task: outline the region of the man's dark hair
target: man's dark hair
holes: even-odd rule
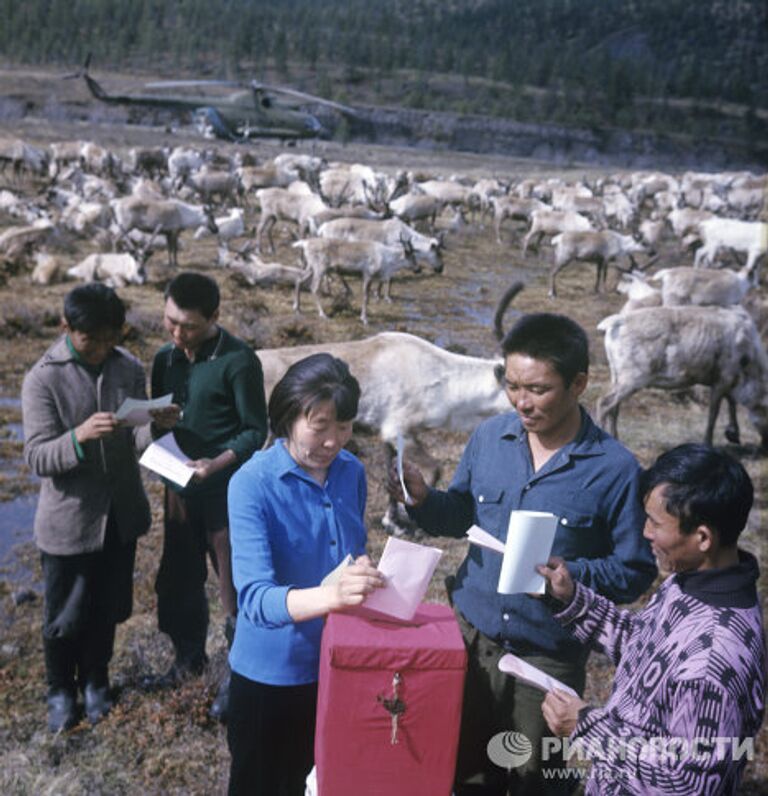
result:
[[[295,421],[302,413],[305,417],[321,402],[330,400],[334,403],[337,420],[344,421],[353,420],[357,413],[361,388],[345,362],[326,353],[319,353],[307,357],[291,365],[272,391],[268,406],[268,412],[272,433],[279,437],[287,437]]]
[[[200,312],[205,318],[210,319],[218,308],[220,301],[220,293],[216,281],[210,277],[199,273],[186,271],[177,275],[166,287],[164,295],[166,299],[171,298],[178,307],[183,310]]]
[[[67,294],[64,300],[64,317],[71,330],[87,333],[91,333],[102,329],[121,330],[125,322],[125,306],[113,289],[101,283],[93,282],[76,287]]]
[[[522,354],[534,359],[548,361],[563,379],[567,388],[579,373],[588,373],[589,361],[589,348],[587,335],[580,325],[566,316],[552,313],[532,313],[524,316],[511,328],[502,341],[502,351],[505,358],[512,354]]]
[[[721,546],[734,546],[747,521],[754,495],[752,482],[744,467],[725,453],[703,444],[683,444],[661,455],[652,466],[641,475],[641,491],[645,500],[655,487],[662,485],[666,512],[678,519],[681,533],[691,534],[699,525],[705,525],[718,534]]]

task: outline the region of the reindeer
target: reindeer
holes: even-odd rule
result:
[[[182,230],[196,228],[205,224],[212,233],[217,234],[218,230],[211,207],[188,204],[174,199],[156,200],[130,196],[110,202],[117,223],[124,237],[131,229],[138,229],[144,232],[160,233],[166,236],[170,266],[177,266],[178,239]]]

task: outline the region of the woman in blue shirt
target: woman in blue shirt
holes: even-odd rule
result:
[[[367,488],[363,464],[343,447],[350,439],[359,399],[359,385],[344,362],[327,354],[316,354],[293,364],[272,391],[268,407],[271,430],[277,440],[271,448],[256,453],[231,479],[228,496],[234,584],[238,594],[238,620],[230,661],[232,672],[228,741],[231,756],[229,795],[302,796],[306,775],[312,767],[320,640],[325,614],[362,603],[368,593],[383,584],[383,578],[364,554],[366,539],[364,516]],[[321,585],[321,580],[351,554],[355,560],[332,585]]]

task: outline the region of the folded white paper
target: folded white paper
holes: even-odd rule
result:
[[[151,400],[140,400],[128,397],[123,402],[116,412],[116,418],[121,421],[126,425],[133,426],[143,425],[151,421],[150,410],[159,409],[168,406],[172,403],[172,393]]]
[[[397,438],[397,469],[398,475],[406,505],[413,505],[413,501],[408,492],[404,479],[403,456],[404,458],[404,439],[402,432],[398,431]]]
[[[395,537],[389,537],[377,568],[387,579],[386,585],[372,592],[365,600],[363,607],[407,621],[412,619],[425,595],[430,581],[442,552],[439,548],[415,544]]]
[[[144,452],[140,459],[140,464],[183,487],[187,484],[194,473],[194,469],[185,464],[190,460],[177,445],[173,432],[169,432],[152,443]]]
[[[476,525],[472,525],[466,532],[467,537],[470,543],[490,549],[504,555],[505,547],[504,543],[483,529]]]
[[[545,692],[550,691],[556,688],[564,691],[578,698],[576,691],[560,681],[512,654],[508,653],[501,657],[498,663],[499,670]]]
[[[305,791],[304,796],[317,796],[317,773],[316,766],[313,767],[307,776],[305,783]]]
[[[552,545],[558,524],[558,517],[550,513],[519,510],[510,513],[507,537],[497,591],[503,594],[527,593],[545,594],[545,578],[536,571],[536,566],[546,564],[550,557]]]

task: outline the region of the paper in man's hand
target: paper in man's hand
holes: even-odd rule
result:
[[[183,487],[188,483],[194,473],[194,469],[186,464],[190,460],[177,445],[173,432],[169,432],[152,443],[144,452],[139,461],[144,466],[169,480],[173,481]]]
[[[512,654],[508,653],[501,657],[498,663],[499,670],[516,678],[542,691],[547,692],[556,688],[578,698],[576,691],[560,681]]]
[[[545,594],[545,578],[537,572],[536,567],[548,563],[559,520],[557,516],[546,512],[514,510],[510,514],[507,537],[497,591],[502,594],[528,593],[533,594]]]
[[[477,525],[473,525],[467,530],[466,535],[470,543],[487,548],[503,555],[505,550],[505,544]]]
[[[144,425],[152,420],[150,410],[160,409],[171,405],[173,396],[169,393],[153,400],[140,400],[128,397],[123,402],[115,414],[116,418],[125,425],[134,426]]]
[[[413,501],[407,489],[404,478],[404,469],[403,465],[404,449],[404,438],[402,432],[398,431],[397,440],[397,471],[405,502],[406,505],[413,505]]]

